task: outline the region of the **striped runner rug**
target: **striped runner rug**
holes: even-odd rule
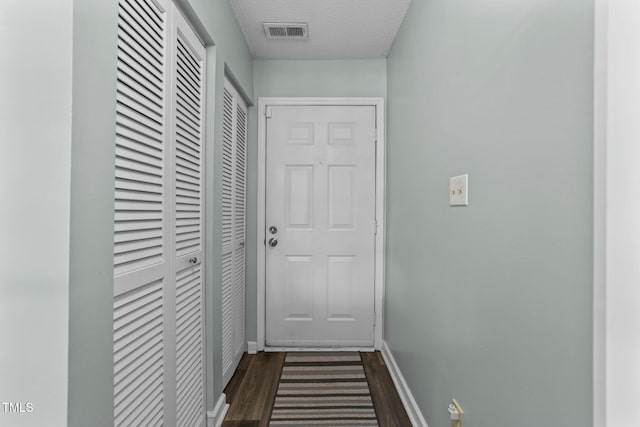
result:
[[[334,352],[316,353],[296,353],[287,353],[279,383],[269,426],[305,427],[350,426],[378,426],[369,388],[360,356],[358,352],[338,353]]]

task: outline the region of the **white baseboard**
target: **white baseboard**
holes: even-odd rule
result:
[[[213,411],[207,411],[207,427],[220,427],[223,422],[230,405],[226,403],[226,394],[222,393],[215,406]]]
[[[256,354],[257,352],[257,342],[253,341],[249,341],[247,344],[247,350],[248,354]]]
[[[267,352],[374,352],[376,348],[370,347],[265,347],[264,351]]]
[[[428,425],[416,402],[414,397],[400,370],[386,341],[384,341],[381,352],[391,376],[412,424],[415,427],[428,427]]]

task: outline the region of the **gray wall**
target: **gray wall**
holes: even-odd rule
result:
[[[388,131],[386,339],[430,426],[448,426],[447,404],[455,397],[462,405],[468,427],[591,426],[592,292],[593,0],[535,0],[515,2],[482,0],[413,1],[388,60]],[[462,173],[469,173],[470,206],[453,208],[448,206],[448,178]]]
[[[0,426],[63,426],[67,421],[68,278],[69,248],[71,132],[72,0],[23,2],[19,0],[3,0],[0,6],[0,182],[0,402],[32,403],[34,412],[25,414],[10,414],[0,405]]]
[[[73,88],[71,182],[70,262],[69,303],[69,389],[68,426],[108,426],[113,424],[113,331],[112,327],[113,309],[113,225],[114,203],[115,123],[115,115],[117,2],[103,2],[92,0],[73,0]]]
[[[254,82],[256,99],[262,97],[384,97],[386,93],[386,59],[373,59],[369,60],[254,60]]]
[[[386,97],[386,59],[376,59],[372,60],[253,60],[254,78],[254,92],[256,104],[259,97]],[[247,165],[247,237],[247,269],[246,332],[248,341],[257,341],[257,320],[256,316],[257,304],[257,256],[255,244],[257,233],[257,128],[258,124],[256,107],[250,109],[249,122],[249,139]]]

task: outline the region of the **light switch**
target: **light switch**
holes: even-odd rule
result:
[[[450,202],[450,206],[468,206],[468,175],[466,174],[464,175],[456,176],[450,178],[449,190]]]

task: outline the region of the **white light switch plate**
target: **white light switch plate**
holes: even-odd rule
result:
[[[466,174],[464,175],[456,176],[450,178],[449,190],[450,202],[450,206],[468,206],[468,175]]]

